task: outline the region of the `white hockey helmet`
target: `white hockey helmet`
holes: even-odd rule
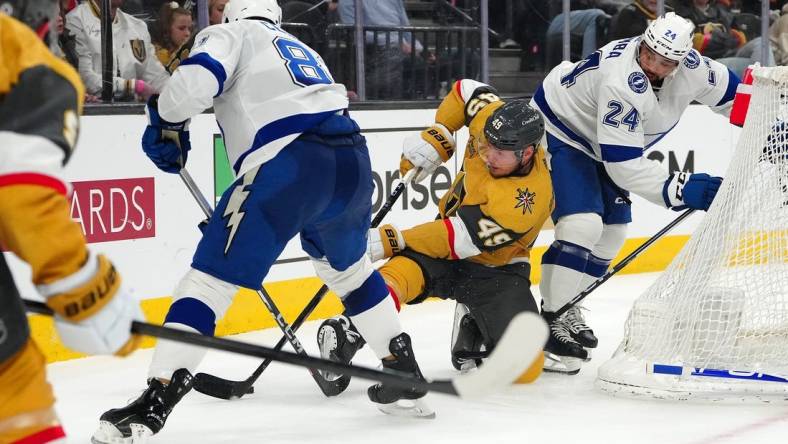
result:
[[[269,20],[278,26],[281,23],[282,11],[276,0],[230,0],[226,5],[223,14],[223,23],[232,22],[252,17],[259,17]]]
[[[643,35],[642,39],[648,47],[658,54],[676,62],[682,62],[692,48],[693,38],[694,24],[689,20],[677,15],[673,12],[669,12],[659,17],[650,23]]]

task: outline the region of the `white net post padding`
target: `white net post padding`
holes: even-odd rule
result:
[[[637,299],[626,321],[624,338],[614,356],[599,368],[597,387],[616,395],[640,395],[668,399],[788,401],[788,67],[756,68],[752,96],[745,124],[721,188],[707,214],[682,250],[653,285]]]

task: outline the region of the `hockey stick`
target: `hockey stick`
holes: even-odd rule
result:
[[[257,294],[275,320],[277,324],[284,334],[287,340],[299,355],[307,356],[306,352],[302,345],[276,305],[271,297],[262,285],[256,292]],[[195,183],[186,169],[182,168],[179,173],[184,183],[196,200],[202,210],[209,219],[212,215],[213,211],[210,205]],[[320,389],[327,396],[331,396],[335,395],[326,384],[325,379],[321,377],[317,370],[309,368],[310,373]]]
[[[270,363],[272,359],[265,359],[247,379],[239,381],[225,379],[206,373],[196,373],[194,380],[194,388],[203,394],[222,399],[237,399],[246,394],[254,392],[254,384]],[[407,173],[403,179],[395,188],[372,220],[371,227],[377,227],[396,202],[414,176],[415,169]],[[303,323],[315,309],[328,291],[328,287],[324,283],[318,291],[292,324],[293,331],[298,330]],[[274,350],[281,350],[288,338],[282,337],[276,345]]]
[[[476,372],[460,375],[453,378],[430,381],[414,379],[412,375],[388,370],[380,370],[337,362],[228,339],[210,336],[136,321],[132,323],[131,331],[135,333],[248,356],[273,360],[298,366],[345,374],[407,389],[415,388],[421,390],[444,393],[466,399],[477,399],[509,385],[527,369],[540,352],[547,339],[548,330],[544,321],[534,313],[520,313],[513,319],[488,361]],[[51,316],[54,312],[42,302],[22,299],[28,311]]]
[[[694,209],[688,209],[676,218],[654,235],[642,244],[635,250],[619,262],[605,274],[593,282],[584,290],[556,311],[554,315],[556,319],[577,304],[611,277],[620,271],[652,244],[663,236],[695,211]],[[488,352],[484,351],[475,352],[473,351],[459,351],[454,355],[460,359],[483,359],[488,356]]]

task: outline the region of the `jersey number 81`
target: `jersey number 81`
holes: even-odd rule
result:
[[[281,58],[286,61],[285,65],[291,76],[294,83],[300,86],[304,87],[315,84],[332,84],[333,80],[328,72],[323,66],[317,55],[312,52],[312,50],[296,40],[277,37],[273,42]]]

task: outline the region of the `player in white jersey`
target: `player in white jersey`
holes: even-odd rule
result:
[[[348,115],[346,89],[334,81],[317,53],[280,28],[281,10],[275,0],[230,0],[224,11],[225,23],[204,28],[197,36],[189,58],[182,62],[161,94],[148,103],[149,124],[141,140],[145,152],[161,170],[176,173],[184,166],[189,148],[188,119],[213,105],[223,135],[228,157],[238,179],[225,191],[204,230],[190,269],[174,291],[174,301],[165,319],[165,325],[213,336],[217,320],[224,315],[239,287],[259,288],[268,271],[289,240],[298,233],[319,277],[342,299],[353,320],[385,367],[421,377],[408,336],[401,329],[395,303],[384,281],[365,254],[370,223],[373,183],[367,146],[357,124]],[[128,406],[104,412],[94,442],[132,442],[138,435],[147,436],[159,432],[176,403],[192,388],[192,374],[204,355],[204,349],[159,340],[150,368],[147,390]],[[425,393],[378,384],[369,389],[369,399],[392,403],[402,398],[417,399]]]
[[[558,319],[552,314],[604,273],[625,241],[627,224],[632,221],[628,193],[633,192],[654,203],[677,211],[686,208],[707,210],[723,179],[706,174],[668,173],[657,163],[646,159],[645,152],[676,126],[682,113],[692,101],[697,101],[722,114],[728,114],[739,79],[722,64],[702,57],[692,47],[692,23],[671,12],[650,24],[642,36],[612,42],[577,63],[564,62],[551,71],[531,101],[545,116],[548,153],[557,206],[552,215],[555,225],[555,241],[542,258],[543,276],[540,286],[543,302],[543,315],[551,326],[551,337],[546,347],[546,370],[575,374],[589,357],[587,348],[596,348],[598,340],[585,322],[579,308],[574,308]]]

